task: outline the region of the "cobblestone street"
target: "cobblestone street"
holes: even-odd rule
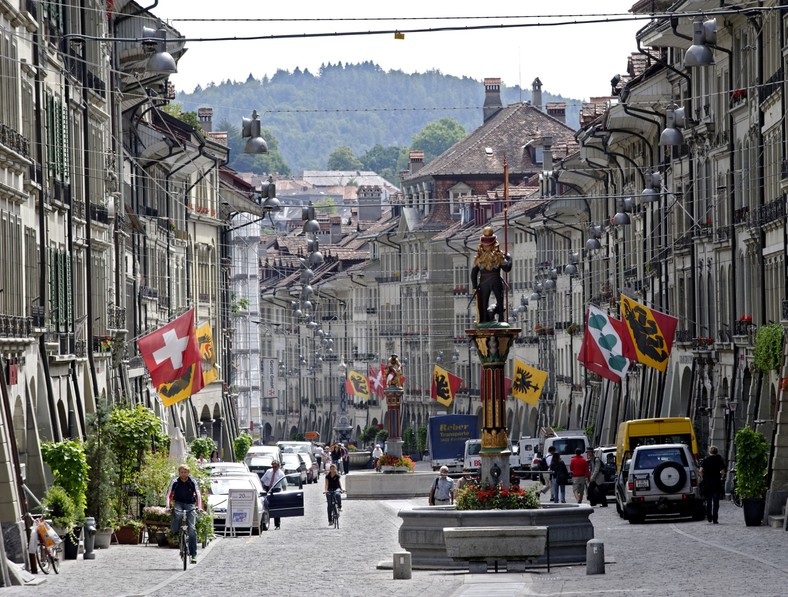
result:
[[[543,568],[524,574],[471,575],[464,572],[414,570],[412,580],[392,580],[392,571],[376,567],[382,561],[389,562],[397,550],[398,510],[426,504],[426,498],[380,501],[346,499],[339,530],[328,527],[321,484],[305,486],[306,517],[282,519],[282,530],[264,532],[261,537],[219,538],[198,554],[199,563],[182,572],[177,551],[151,546],[113,546],[107,551],[97,551],[95,561],[68,561],[62,565],[60,575],[49,575],[41,585],[3,589],[2,595],[55,596],[151,596],[258,595],[272,593],[279,595],[410,596],[426,594],[459,597],[509,595],[583,595],[604,594],[646,596],[702,595],[737,595],[770,596],[785,595],[788,588],[787,533],[769,528],[745,527],[742,512],[728,501],[721,505],[720,525],[685,521],[662,521],[633,526],[618,517],[614,506],[596,510],[592,516],[596,538],[605,542],[606,574],[587,576],[585,566],[554,567],[549,574]]]

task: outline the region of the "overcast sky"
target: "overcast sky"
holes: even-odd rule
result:
[[[289,1],[209,0],[161,0],[152,12],[172,25],[187,38],[239,37],[315,33],[359,32],[505,25],[541,22],[537,27],[448,32],[405,33],[405,40],[395,39],[393,34],[234,41],[187,42],[188,51],[179,63],[179,73],[171,78],[178,91],[191,92],[195,86],[227,80],[244,81],[251,73],[255,78],[298,67],[316,74],[321,64],[375,62],[385,70],[401,70],[408,73],[438,70],[444,74],[474,78],[501,77],[505,86],[520,85],[527,90],[538,75],[545,91],[577,99],[609,95],[612,75],[625,70],[628,55],[636,49],[635,34],[647,21],[546,26],[548,22],[625,18],[634,0],[533,0],[493,3],[474,1],[398,0],[390,3],[349,0],[330,2],[310,0]],[[222,21],[196,22],[183,19],[246,19],[242,22]],[[481,17],[486,18],[470,20],[449,17]],[[531,17],[517,20],[513,16]]]

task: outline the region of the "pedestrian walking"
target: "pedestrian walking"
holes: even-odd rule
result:
[[[565,497],[566,485],[569,480],[569,472],[565,464],[562,460],[560,454],[554,453],[551,459],[550,469],[553,474],[553,503],[559,503],[559,493],[560,495],[560,502],[565,504],[566,500]]]
[[[575,456],[571,458],[569,466],[572,476],[572,480],[573,492],[577,503],[582,503],[588,480],[589,473],[588,461],[581,451],[578,447],[575,451]]]
[[[448,467],[442,466],[438,477],[436,478],[430,491],[429,505],[445,505],[452,504],[454,500],[455,483],[448,475]]]
[[[375,470],[380,473],[380,466],[379,459],[383,456],[383,452],[379,444],[376,444],[372,452],[372,457],[374,464]]]
[[[343,475],[344,471],[342,456],[342,451],[341,447],[338,443],[334,443],[332,447],[330,452],[331,462],[336,465],[339,473]]]
[[[598,449],[596,453],[590,447],[586,453],[588,457],[589,471],[589,481],[587,493],[590,504],[593,506],[598,503],[603,507],[608,507],[607,497],[602,485],[605,481],[604,464],[600,456],[602,450]]]
[[[544,486],[540,493],[543,494],[550,492],[550,501],[553,501],[554,496],[553,491],[552,473],[550,467],[555,449],[552,445],[548,449],[548,454],[540,459],[539,467],[542,472],[542,482]]]
[[[350,461],[349,452],[347,448],[344,444],[340,444],[341,448],[342,456],[342,461],[344,473],[345,475],[349,474],[350,470]]]
[[[711,445],[709,448],[709,455],[703,461],[700,469],[701,481],[701,485],[706,503],[706,515],[708,523],[718,524],[719,502],[720,495],[723,489],[723,479],[726,472],[726,464],[723,458],[719,455],[717,446]]]

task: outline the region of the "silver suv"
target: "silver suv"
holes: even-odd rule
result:
[[[705,513],[702,500],[699,495],[698,486],[699,476],[697,466],[689,448],[683,444],[662,444],[637,447],[617,478],[615,491],[617,509],[620,515],[631,523],[642,522],[647,514],[678,514],[691,517],[696,520],[703,520]]]

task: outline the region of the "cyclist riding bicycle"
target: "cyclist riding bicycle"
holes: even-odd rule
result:
[[[332,517],[334,500],[336,500],[337,509],[341,511],[341,492],[344,491],[341,484],[341,478],[337,471],[337,466],[333,462],[330,466],[328,474],[325,477],[325,487],[324,492],[327,498],[327,509],[329,526],[332,526],[334,522]]]
[[[167,502],[172,511],[171,528],[173,534],[177,534],[180,528],[183,512],[186,512],[189,540],[189,551],[192,564],[196,564],[197,541],[196,528],[196,509],[202,509],[202,497],[196,479],[190,475],[190,468],[185,464],[180,464],[178,471],[178,477],[171,482],[167,494]]]

